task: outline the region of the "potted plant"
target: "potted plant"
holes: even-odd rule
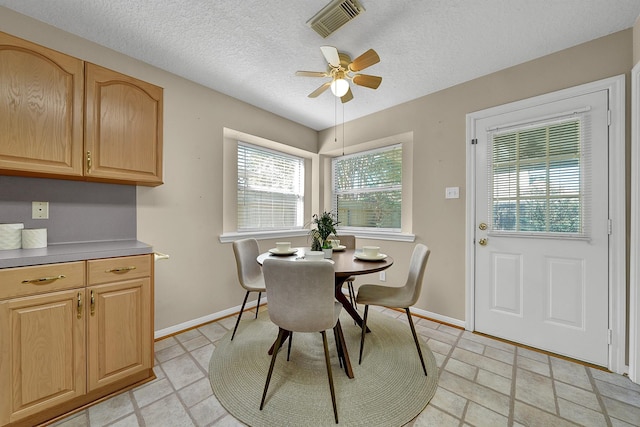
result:
[[[312,227],[309,233],[312,239],[312,244],[311,249],[319,251],[321,250],[325,250],[325,257],[327,257],[327,253],[332,250],[331,242],[328,239],[330,235],[338,235],[335,226],[339,223],[335,218],[332,213],[324,212],[321,215],[315,214],[311,223]],[[329,253],[329,258],[332,256]]]

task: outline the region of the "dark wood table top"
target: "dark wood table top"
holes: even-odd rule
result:
[[[350,276],[357,275],[368,274],[382,271],[390,267],[394,261],[392,257],[388,256],[381,260],[372,261],[357,259],[353,254],[358,250],[350,249],[346,249],[341,251],[334,251],[331,259],[334,263],[334,267],[336,278],[346,278]],[[273,258],[294,261],[304,257],[305,252],[311,249],[307,247],[292,248],[298,251],[291,255],[274,255],[269,252],[262,253],[258,256],[257,261],[261,265],[266,258]]]

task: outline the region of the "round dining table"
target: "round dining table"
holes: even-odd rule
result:
[[[356,252],[362,253],[355,249],[344,249],[342,250],[334,250],[331,258],[326,260],[333,263],[335,275],[335,297],[341,304],[359,326],[362,327],[363,320],[342,291],[342,287],[347,278],[356,275],[363,275],[382,271],[390,267],[393,263],[393,258],[385,255],[382,259],[370,260],[364,260],[356,257]],[[296,247],[282,254],[274,249],[261,254],[257,257],[257,261],[261,266],[266,258],[274,258],[281,259],[293,262],[304,262],[306,252],[311,250],[307,247]],[[354,378],[353,370],[349,358],[344,336],[339,336],[340,344],[339,356],[342,362],[346,373],[349,378]],[[269,350],[270,355],[273,350],[273,345]],[[369,332],[368,326],[366,331]],[[285,339],[289,337],[288,334]]]
[[[388,256],[377,260],[365,260],[356,258],[355,253],[360,251],[356,249],[346,249],[342,250],[334,250],[331,259],[333,262],[335,274],[335,298],[342,303],[343,307],[361,328],[363,321],[360,315],[350,302],[342,291],[342,287],[347,278],[351,276],[361,275],[379,272],[391,267],[394,261],[392,257]],[[257,257],[257,262],[261,265],[266,258],[275,258],[296,261],[304,260],[305,253],[311,249],[307,247],[297,247],[292,249],[284,255],[277,254],[277,250],[271,250],[261,254]]]

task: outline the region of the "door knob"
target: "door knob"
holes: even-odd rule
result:
[[[487,245],[488,239],[484,238],[483,238],[479,240],[479,244],[482,246],[483,246]]]
[[[485,223],[480,223],[479,225],[479,229],[482,230],[486,230],[487,228],[487,224]]]

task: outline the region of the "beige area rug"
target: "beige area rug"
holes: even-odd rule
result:
[[[279,352],[263,411],[258,410],[270,362],[267,352],[275,340],[278,329],[262,310],[257,320],[250,318],[242,321],[234,339],[230,342],[231,332],[218,342],[211,359],[209,369],[210,382],[215,396],[230,414],[249,426],[335,426],[321,336],[319,333],[294,333],[290,362],[286,360],[286,344]],[[360,330],[343,310],[341,322],[355,377],[350,380],[339,364],[332,330],[327,333],[331,358],[339,420],[339,424],[350,426],[401,426],[412,420],[425,408],[437,390],[437,366],[434,356],[424,341],[421,348],[429,376],[424,376],[409,326],[405,323],[370,309],[368,323],[372,332],[367,334],[362,365],[358,365]]]

